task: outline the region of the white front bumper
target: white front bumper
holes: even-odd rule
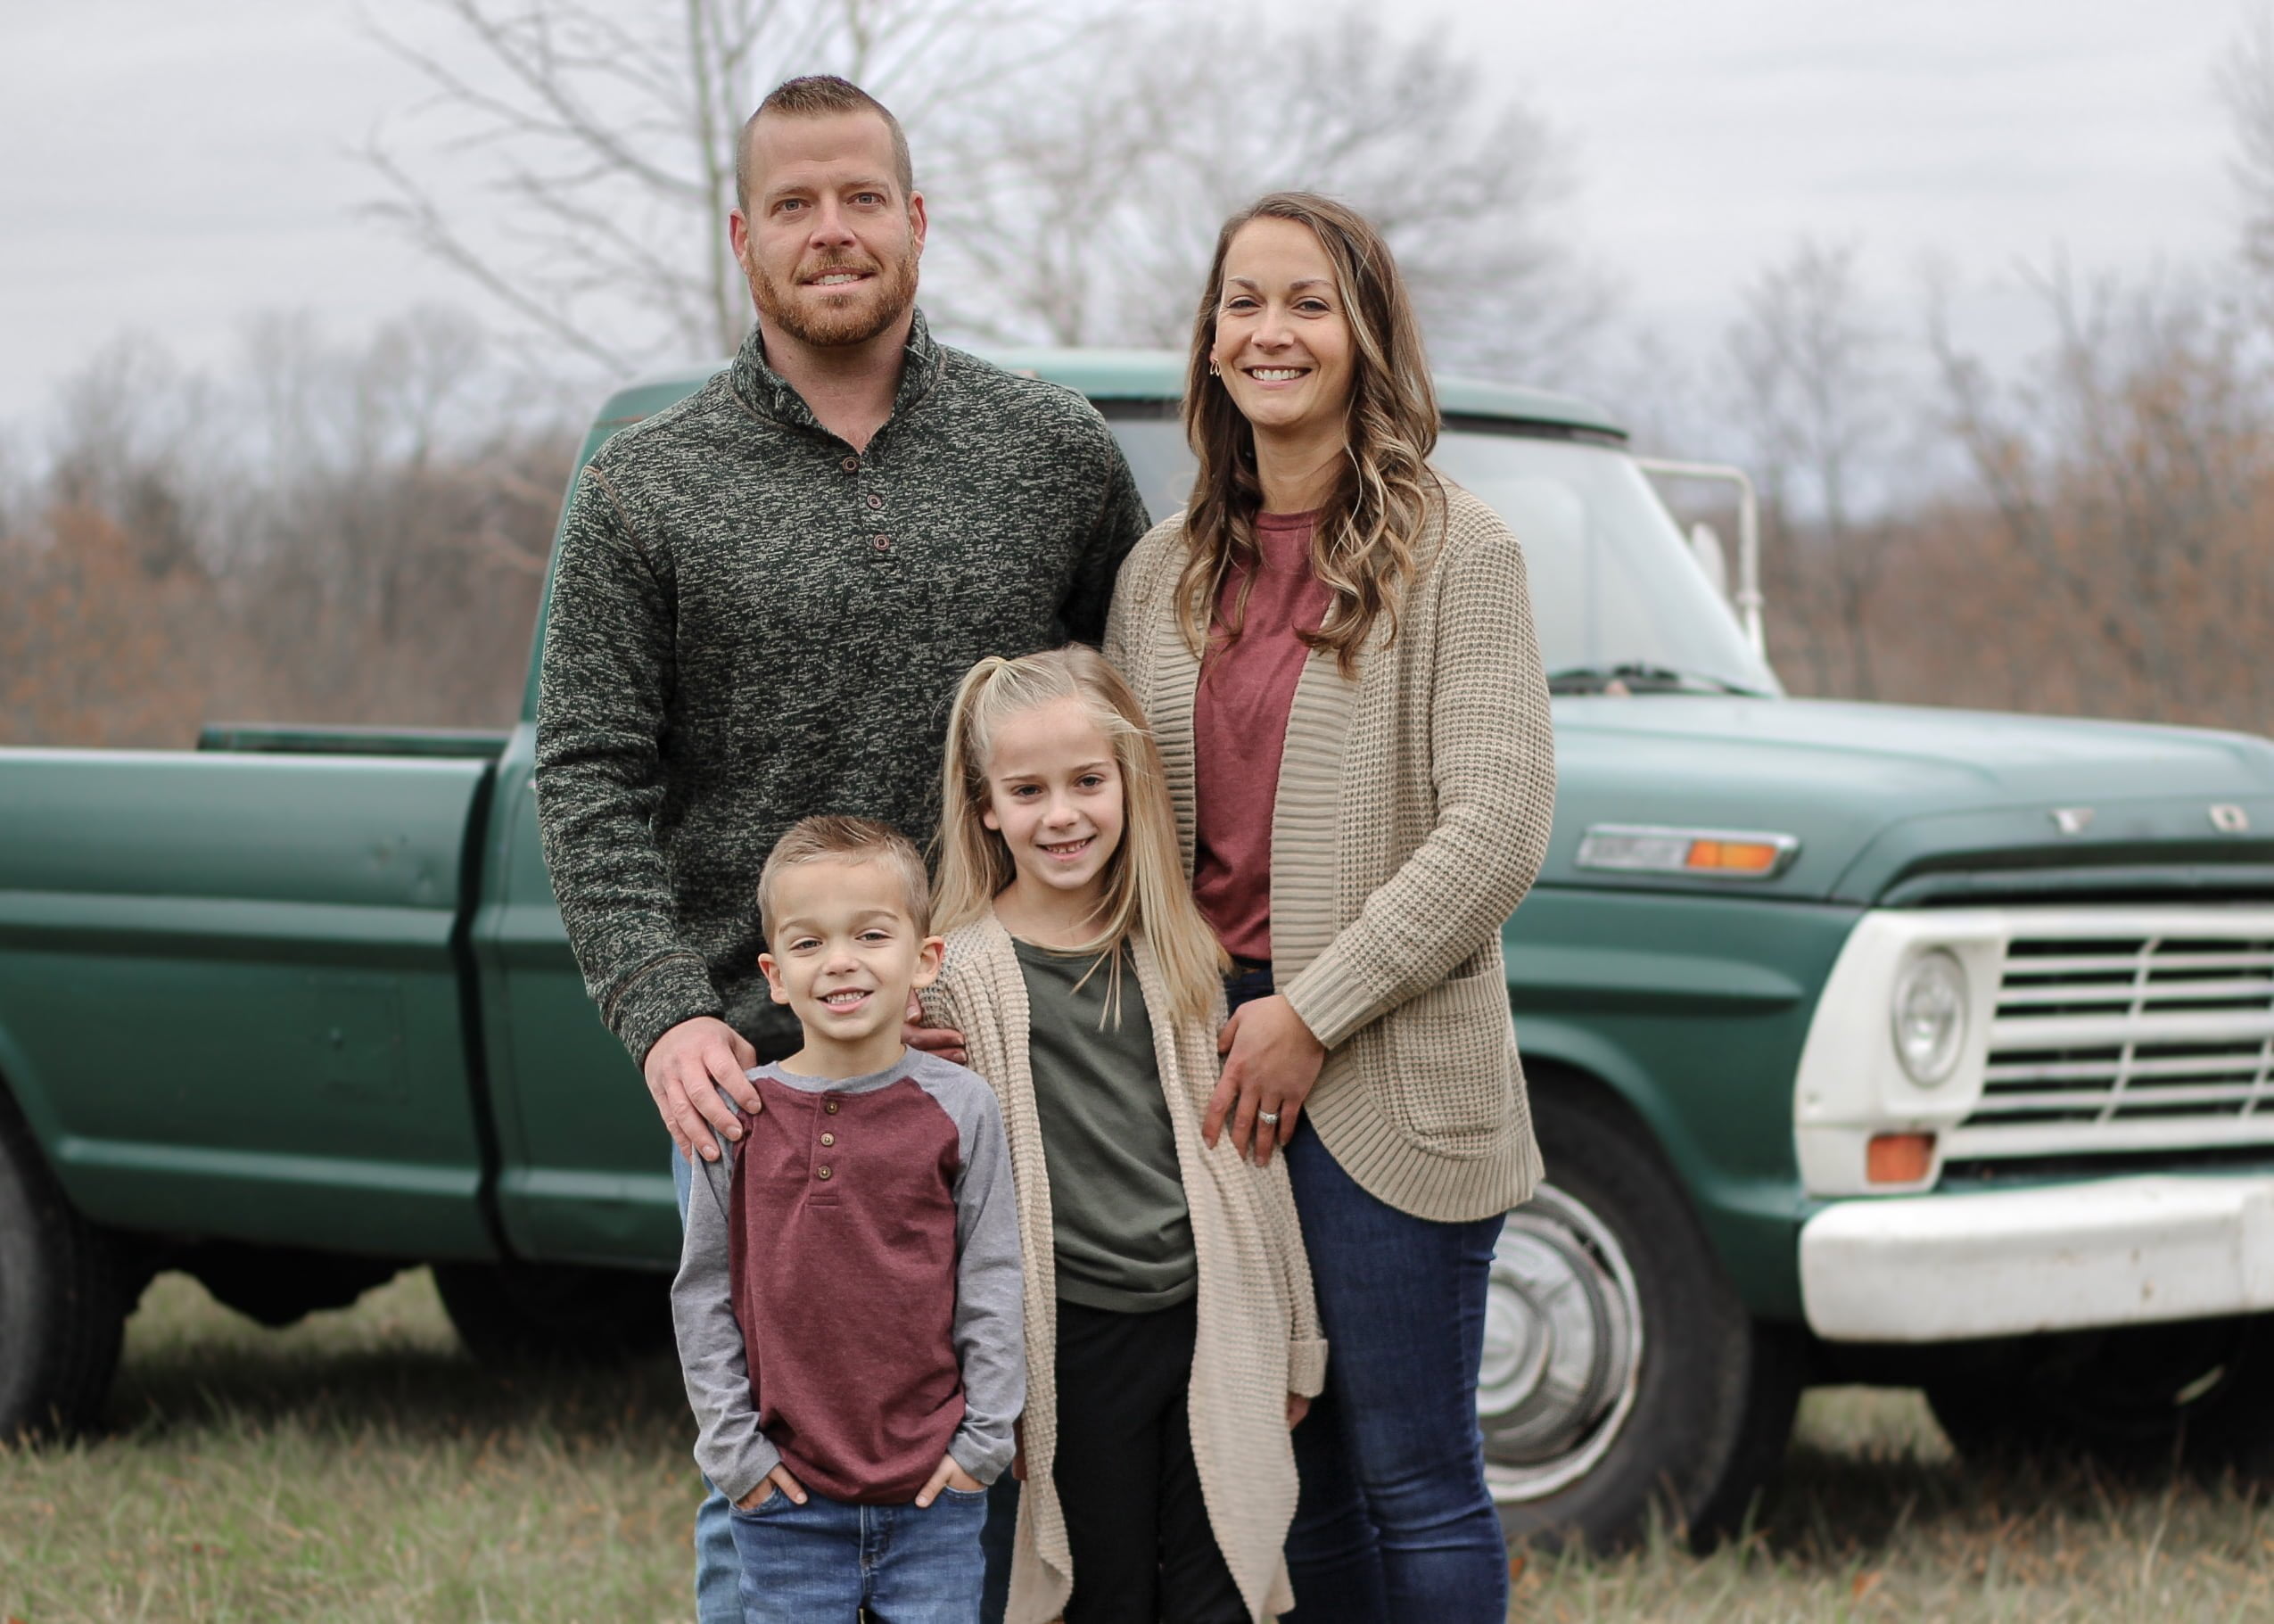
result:
[[[1916,1343],[2193,1318],[2274,1309],[2274,1175],[2142,1175],[2023,1190],[1846,1200],[1807,1220],[1800,1239],[1803,1306],[1809,1326],[1828,1340]]]

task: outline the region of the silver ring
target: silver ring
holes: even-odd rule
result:
[[[1276,1126],[1280,1120],[1279,1113],[1273,1111],[1259,1111],[1256,1119],[1265,1125]]]

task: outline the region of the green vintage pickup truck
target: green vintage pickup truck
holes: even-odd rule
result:
[[[2206,731],[1789,700],[1759,653],[1751,550],[1726,598],[1609,419],[1570,399],[1448,380],[1442,468],[1500,507],[1526,543],[1555,703],[1561,776],[1554,839],[1539,884],[1505,930],[1509,987],[1546,1150],[1549,1184],[1507,1221],[1495,1279],[1479,1409],[1511,1536],[1630,1536],[1656,1509],[1703,1536],[1729,1524],[1776,1469],[1800,1388],[1821,1381],[1921,1385],[1965,1449],[2057,1440],[2113,1456],[2196,1454],[2256,1471],[2274,1456],[2274,745]],[[637,1075],[581,991],[540,860],[531,791],[533,680],[518,728],[495,735],[217,727],[191,752],[0,751],[0,1433],[85,1422],[101,1413],[125,1314],[154,1268],[187,1269],[225,1301],[276,1324],[424,1263],[477,1356],[633,1353],[666,1334],[662,1280],[679,1240],[663,1134]],[[1089,394],[1114,425],[1156,513],[1174,508],[1187,477],[1172,356],[1063,351],[1001,358]],[[686,375],[628,387],[607,402],[585,447],[695,387]]]

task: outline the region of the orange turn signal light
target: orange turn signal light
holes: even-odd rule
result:
[[[1699,879],[1741,882],[1772,879],[1797,857],[1800,837],[1788,833],[1637,825],[1599,824],[1587,827],[1575,857],[1578,868],[1619,872],[1678,874]]]
[[[1921,1183],[1928,1177],[1932,1165],[1935,1137],[1931,1132],[1874,1134],[1866,1147],[1866,1181],[1873,1184],[1906,1184]]]
[[[1701,838],[1691,841],[1684,865],[1686,869],[1748,874],[1767,874],[1776,869],[1783,854],[1779,846],[1772,843],[1720,839]]]

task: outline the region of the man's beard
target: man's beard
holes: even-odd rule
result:
[[[861,344],[889,329],[905,315],[914,301],[918,280],[918,257],[912,250],[894,262],[834,258],[817,267],[800,265],[796,281],[779,283],[762,268],[754,268],[752,280],[754,297],[762,315],[794,339],[820,349]],[[799,295],[808,293],[802,279],[839,269],[874,274],[874,280],[811,302]]]

